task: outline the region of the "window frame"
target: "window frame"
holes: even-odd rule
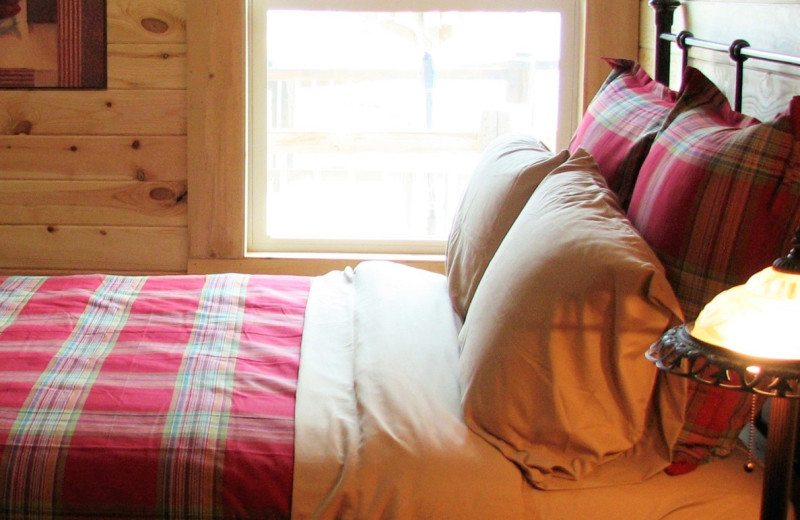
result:
[[[323,253],[370,254],[444,254],[446,238],[440,240],[352,239],[328,239],[276,238],[268,236],[266,227],[268,206],[267,194],[266,153],[249,153],[248,157],[247,194],[247,252],[259,254]],[[559,69],[561,89],[559,97],[559,116],[556,139],[556,149],[566,148],[573,128],[567,122],[574,121],[579,100],[580,42],[581,31],[578,0],[496,0],[492,2],[485,0],[436,0],[434,7],[429,0],[416,6],[421,10],[489,12],[542,11],[560,13],[562,20]],[[393,12],[415,10],[411,5],[417,2],[407,2],[399,9],[395,0],[372,0],[366,5],[350,0],[248,0],[248,65],[248,150],[263,149],[267,142],[266,97],[261,90],[267,82],[267,68],[253,65],[266,62],[266,22],[268,9]]]
[[[194,0],[185,4],[187,27],[187,161],[189,192],[188,201],[188,273],[238,272],[315,275],[338,269],[374,255],[304,255],[248,254],[245,247],[246,229],[246,101],[245,97],[246,79],[245,51],[247,0]],[[608,68],[599,58],[603,56],[639,57],[639,28],[651,26],[652,14],[645,3],[627,0],[579,0],[583,39],[581,44],[582,76],[580,109],[584,108],[608,75]],[[439,272],[444,270],[442,255],[392,255],[383,257]],[[651,64],[652,58],[646,52],[642,59]],[[615,31],[605,30],[612,25],[620,29]],[[643,5],[645,9],[640,19],[639,9]]]

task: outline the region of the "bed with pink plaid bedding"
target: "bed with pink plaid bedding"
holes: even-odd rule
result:
[[[64,518],[286,518],[290,510],[294,448],[294,408],[304,315],[310,284],[309,277],[227,275],[134,277],[124,276],[0,277],[0,517],[9,519]]]

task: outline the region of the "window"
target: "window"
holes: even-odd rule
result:
[[[524,8],[507,0],[475,1],[457,11],[445,1],[426,2],[425,11],[397,11],[397,1],[377,0],[364,4],[286,0],[279,6],[266,0],[251,1],[250,60],[250,164],[248,180],[248,248],[249,252],[406,253],[441,253],[462,194],[482,149],[493,137],[509,131],[522,131],[539,137],[555,150],[564,147],[571,131],[578,92],[578,75],[576,6],[571,1],[528,1]]]

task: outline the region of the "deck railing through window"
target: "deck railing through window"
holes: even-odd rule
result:
[[[329,127],[309,125],[295,115],[304,90],[335,90],[359,83],[405,84],[419,89],[420,73],[412,70],[284,70],[268,68],[267,97],[267,137],[269,189],[276,194],[272,202],[275,215],[283,215],[282,230],[289,236],[304,235],[302,215],[292,215],[292,207],[301,208],[300,197],[307,204],[309,197],[319,196],[317,207],[325,207],[325,199],[373,198],[375,206],[395,205],[395,226],[383,224],[379,232],[405,237],[443,238],[450,226],[450,222],[478,155],[493,138],[510,130],[511,114],[506,110],[483,111],[479,128],[472,130],[432,128],[438,106],[431,101],[436,89],[430,88],[419,101],[425,104],[425,122],[420,121],[417,129],[392,128],[391,124],[368,130],[351,130],[346,123]],[[505,99],[509,105],[528,105],[536,82],[551,83],[558,73],[557,63],[525,60],[515,60],[479,69],[471,68],[436,71],[436,81],[463,85],[466,90],[473,81],[505,89]],[[362,220],[359,233],[366,237],[376,231]],[[320,231],[319,225],[315,225],[315,232],[329,236],[338,230]],[[548,128],[544,139],[554,141],[553,128]],[[330,226],[341,228],[333,218]]]

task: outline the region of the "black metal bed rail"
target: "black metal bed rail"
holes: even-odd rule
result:
[[[676,34],[671,33],[675,9],[682,4],[679,0],[650,0],[649,4],[654,8],[656,15],[656,32],[657,36],[655,49],[656,69],[655,80],[665,84],[669,84],[670,68],[671,43],[676,43],[683,53],[682,58],[682,71],[688,64],[688,54],[690,48],[695,47],[720,52],[726,52],[735,63],[736,69],[736,75],[734,95],[734,109],[738,111],[742,110],[742,98],[744,63],[748,58],[795,66],[800,66],[800,56],[796,56],[777,52],[753,49],[746,40],[739,39],[727,44],[696,38],[690,31],[682,31]]]
[[[676,42],[680,48],[687,50],[690,47],[696,47],[729,53],[734,60],[751,58],[777,63],[800,66],[800,56],[796,56],[777,52],[760,50],[752,48],[746,40],[736,40],[729,45],[701,39],[695,38],[691,32],[687,31],[682,31],[677,34],[669,33],[661,34],[659,38],[672,42]]]
[[[682,51],[682,71],[688,66],[689,50],[694,47],[720,52],[727,52],[730,58],[736,65],[736,74],[734,96],[734,108],[737,112],[742,110],[743,76],[744,70],[744,62],[749,58],[776,63],[796,66],[800,66],[800,57],[776,52],[753,49],[747,41],[742,39],[735,40],[728,45],[712,41],[695,38],[690,31],[682,31],[677,34],[669,33],[663,33],[659,35],[660,39],[675,43]]]

